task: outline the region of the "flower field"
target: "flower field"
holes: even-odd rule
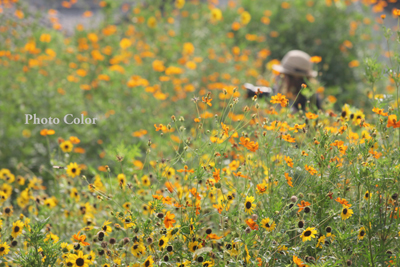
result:
[[[399,30],[386,25],[389,20],[399,23],[400,10],[396,9],[384,14],[385,7],[398,1],[297,0],[241,1],[194,0],[154,1],[132,4],[112,0],[95,2],[103,16],[100,25],[88,27],[78,24],[73,34],[64,33],[56,9],[49,8],[36,15],[23,0],[0,0],[0,204],[0,266],[138,267],[167,266],[400,266],[400,182],[400,117],[399,100],[400,78]],[[290,49],[301,49],[309,53],[318,77],[302,87],[301,93],[310,100],[303,110],[293,114],[289,103],[297,97],[289,94],[247,98],[244,83],[273,87],[279,74],[271,69]],[[323,110],[317,110],[311,99],[316,92],[323,97]],[[69,9],[81,4],[76,0],[61,1],[62,8]],[[85,10],[81,15],[90,22],[93,10]],[[123,17],[115,22],[116,13]]]

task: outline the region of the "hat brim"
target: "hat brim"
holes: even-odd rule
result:
[[[272,69],[278,72],[283,74],[287,74],[302,77],[302,76],[313,77],[313,78],[317,77],[318,73],[317,71],[309,71],[305,76],[304,73],[300,73],[291,71],[286,69],[281,65],[274,65],[273,64]]]

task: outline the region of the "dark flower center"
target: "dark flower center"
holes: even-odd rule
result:
[[[19,226],[15,226],[14,231],[15,232],[19,232],[20,228]]]
[[[5,213],[10,213],[11,212],[10,208],[6,208],[5,211]]]
[[[64,148],[67,149],[70,147],[67,145],[66,144]]]
[[[360,233],[360,236],[364,236],[365,235],[365,231],[363,229]]]
[[[304,233],[304,237],[305,235],[306,237],[310,236],[312,232],[309,230],[308,230]]]
[[[246,202],[245,206],[246,206],[247,209],[250,209],[252,207],[252,203],[250,202]]]
[[[197,251],[197,246],[196,245],[194,246],[193,247],[194,252],[196,249]]]
[[[150,261],[147,260],[145,263],[145,265],[146,267],[150,266]]]
[[[348,209],[344,209],[343,212],[344,215],[346,215],[348,211],[346,210]]]
[[[1,248],[0,246],[0,252],[3,252],[5,249],[6,248],[2,246]]]
[[[341,113],[341,117],[346,117],[347,113],[348,112],[344,111]]]
[[[365,196],[367,199],[369,197],[369,193],[366,193]]]
[[[269,223],[266,223],[265,225],[268,229],[270,227]]]
[[[84,263],[84,259],[80,258],[79,257],[76,261],[76,265],[79,266],[83,266],[85,262]]]
[[[77,172],[76,171],[76,168],[72,168],[71,171],[73,173]]]
[[[163,246],[164,244],[164,240],[161,239],[159,242],[159,246]]]

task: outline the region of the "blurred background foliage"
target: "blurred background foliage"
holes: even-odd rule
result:
[[[386,55],[382,51],[380,35],[373,32],[385,22],[380,15],[388,5],[385,1],[313,0],[228,1],[220,2],[213,0],[206,1],[188,0],[165,1],[157,0],[134,4],[111,0],[89,2],[75,1],[47,2],[37,10],[25,2],[13,0],[1,6],[0,47],[0,114],[0,161],[4,167],[15,168],[22,162],[34,171],[40,169],[40,163],[48,150],[59,153],[59,148],[47,146],[46,138],[78,136],[86,149],[70,155],[74,160],[88,164],[103,157],[104,165],[110,164],[116,147],[123,141],[145,151],[149,138],[159,146],[160,158],[166,157],[167,146],[176,146],[175,140],[165,140],[155,132],[154,124],[169,124],[171,115],[191,119],[197,112],[190,104],[190,99],[212,93],[214,111],[207,115],[221,114],[225,98],[238,97],[244,107],[246,103],[243,84],[247,82],[260,85],[273,86],[274,80],[270,67],[291,49],[301,49],[313,56],[320,56],[322,61],[314,66],[319,72],[320,93],[326,97],[332,94],[337,110],[346,102],[368,109],[367,86],[364,76],[363,58]],[[67,113],[79,117],[81,113],[88,117],[97,117],[100,121],[95,125],[43,125],[25,124],[25,114],[35,114],[39,118],[56,117],[62,119]],[[66,26],[60,22],[64,10],[82,6],[88,10],[75,9],[83,23],[75,23],[73,32],[64,32]],[[55,136],[41,136],[40,132],[44,128],[56,130]],[[382,81],[382,93],[388,81]],[[51,2],[60,10],[51,9]],[[227,97],[222,92],[223,88],[227,90]],[[390,19],[396,19],[389,13]]]

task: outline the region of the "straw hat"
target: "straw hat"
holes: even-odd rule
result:
[[[284,56],[282,60],[281,65],[273,65],[272,68],[280,73],[294,75],[292,76],[296,76],[317,77],[317,71],[313,71],[312,68],[313,64],[310,60],[310,56],[306,53],[300,50],[291,50]]]

